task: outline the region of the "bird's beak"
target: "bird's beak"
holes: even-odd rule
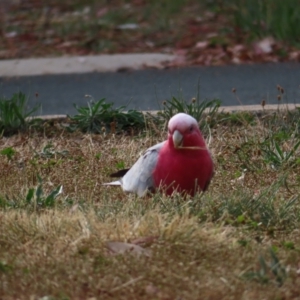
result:
[[[175,148],[179,148],[182,147],[183,137],[183,135],[177,130],[175,130],[172,136],[173,142]]]
[[[181,149],[198,150],[207,150],[206,147],[190,146],[183,146],[183,135],[177,130],[175,130],[172,136],[174,147],[176,149]]]

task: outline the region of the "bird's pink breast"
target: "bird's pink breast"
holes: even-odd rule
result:
[[[198,150],[184,149],[175,149],[167,144],[161,149],[156,167],[153,173],[153,178],[156,187],[163,187],[168,195],[172,194],[175,189],[179,192],[186,193],[193,196],[195,192],[200,188],[203,192],[207,188],[213,173],[213,163],[209,152],[205,149]]]

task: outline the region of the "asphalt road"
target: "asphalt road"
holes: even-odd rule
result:
[[[9,97],[16,92],[21,91],[30,96],[29,101],[30,106],[38,103],[42,103],[42,109],[39,113],[43,115],[56,114],[75,114],[73,104],[86,105],[87,101],[84,95],[91,95],[96,100],[106,98],[107,102],[112,102],[117,106],[128,104],[128,108],[143,110],[154,110],[158,109],[163,100],[181,96],[188,101],[197,94],[199,82],[200,99],[210,99],[219,98],[224,106],[235,105],[240,105],[232,92],[232,88],[236,88],[238,96],[244,105],[260,104],[261,100],[265,99],[268,104],[277,104],[277,83],[285,89],[284,101],[300,104],[300,65],[296,63],[281,63],[279,64],[241,65],[206,67],[192,67],[188,68],[160,70],[154,69],[119,72],[96,72],[80,74],[48,75],[13,77],[8,78],[0,77],[0,96]],[[35,93],[39,93],[36,99]]]

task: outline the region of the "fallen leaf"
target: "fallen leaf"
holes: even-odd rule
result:
[[[177,49],[181,49],[185,48],[184,49],[188,48],[193,47],[195,42],[194,41],[194,36],[192,34],[188,34],[184,36],[176,43],[176,47]]]
[[[185,49],[177,49],[173,52],[175,56],[175,57],[172,61],[168,62],[166,62],[166,66],[168,67],[172,67],[181,66],[186,64],[186,58],[187,50]]]
[[[99,9],[96,14],[97,17],[99,18],[105,15],[106,13],[107,15],[108,9],[109,8],[101,8],[103,9]]]
[[[232,52],[234,53],[238,53],[244,50],[245,50],[245,46],[241,44],[236,44],[238,45],[234,45],[231,49]]]
[[[76,212],[79,206],[80,205],[77,204],[73,205],[69,211],[70,214],[72,214]]]
[[[120,242],[112,241],[111,241],[106,243],[107,248],[113,253],[116,254],[126,254],[128,253],[138,257],[142,255],[148,256],[148,258],[151,254],[151,252],[149,249],[145,249],[138,245],[133,244],[129,243]]]
[[[232,61],[233,64],[240,64],[241,62],[240,58],[238,57],[233,57],[231,61]]]
[[[152,295],[156,295],[159,291],[160,290],[151,283],[149,284],[145,287],[145,292],[148,294]]]
[[[157,287],[153,284],[151,283],[146,286],[145,285],[145,290],[146,294],[153,296],[154,296],[155,299],[166,299],[164,300],[171,299],[175,299],[171,297],[170,296],[163,292]],[[183,299],[180,297],[176,297],[176,299]]]
[[[300,56],[300,51],[294,51],[289,54],[289,58],[292,60],[299,60]]]
[[[17,36],[19,34],[15,31],[12,31],[4,34],[6,38],[13,38]]]
[[[71,47],[77,45],[78,42],[76,41],[66,41],[56,46],[56,48],[66,48]]]
[[[195,48],[200,49],[206,48],[209,44],[208,41],[200,41],[202,42],[197,42],[195,46]]]

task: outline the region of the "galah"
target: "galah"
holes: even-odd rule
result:
[[[213,162],[211,156],[204,139],[199,129],[196,119],[185,113],[178,113],[169,120],[168,127],[168,138],[167,140],[149,148],[143,154],[130,169],[122,170],[111,175],[111,177],[118,177],[123,176],[120,180],[103,184],[106,185],[120,185],[125,192],[130,192],[135,193],[142,197],[149,191],[154,191],[160,188],[168,195],[172,195],[174,191],[184,194],[194,196],[197,191],[205,191],[208,187],[214,172]]]

